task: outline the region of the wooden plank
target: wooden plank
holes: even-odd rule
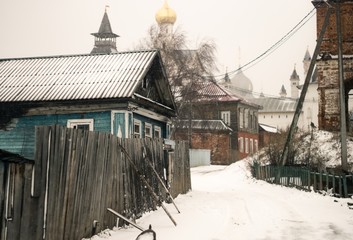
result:
[[[343,197],[346,198],[348,197],[348,195],[347,182],[346,175],[344,175],[342,176],[343,188]]]
[[[42,186],[41,185],[42,165],[41,161],[42,159],[42,154],[45,154],[44,149],[43,150],[44,145],[43,140],[44,142],[44,135],[43,137],[44,132],[44,128],[42,127],[35,127],[35,138],[36,142],[35,149],[35,155],[34,174],[34,178],[33,180],[34,182],[32,194],[33,197],[39,197]]]
[[[342,187],[342,177],[340,176],[338,176],[339,184],[339,195],[341,198],[343,194]]]

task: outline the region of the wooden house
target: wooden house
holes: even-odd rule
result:
[[[205,81],[196,88],[194,93],[197,100],[192,102],[192,117],[191,121],[186,120],[176,124],[176,139],[189,140],[191,143],[191,148],[202,148],[211,150],[211,164],[218,164],[227,165],[246,157],[258,150],[259,133],[258,130],[258,114],[259,106],[239,97],[223,88],[213,81]]]
[[[75,55],[5,59],[0,59],[0,149],[12,153],[21,155],[28,159],[33,159],[35,142],[35,135],[34,126],[39,125],[62,125],[71,128],[79,128],[110,133],[121,138],[169,138],[170,119],[176,115],[176,107],[158,50],[147,50],[146,51],[124,52],[105,54],[97,54]]]

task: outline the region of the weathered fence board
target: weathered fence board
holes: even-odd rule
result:
[[[161,202],[167,200],[167,194],[153,171],[143,158],[143,148],[147,148],[147,154],[160,178],[169,185],[173,196],[189,191],[191,186],[188,148],[184,142],[177,142],[175,152],[167,154],[163,149],[163,139],[121,139],[106,133],[89,132],[78,129],[69,129],[58,126],[48,126],[44,127],[36,127],[36,151],[34,164],[0,163],[0,170],[5,174],[9,169],[15,183],[13,187],[15,204],[12,211],[13,215],[12,221],[8,221],[5,235],[5,206],[1,205],[1,240],[10,239],[29,240],[44,239],[57,240],[86,238],[104,229],[114,227],[118,220],[106,210],[112,208],[129,219],[139,217],[145,212],[155,209],[160,206]],[[138,172],[129,164],[128,157],[136,165]],[[142,181],[137,174],[142,174],[148,183]],[[0,180],[4,185],[7,180],[4,175]],[[151,186],[151,192],[145,188],[147,183]],[[154,201],[153,194],[157,196],[159,201]],[[166,179],[165,172],[169,173],[169,179]],[[5,198],[5,194],[0,195],[1,199]],[[164,156],[170,156],[167,160]]]

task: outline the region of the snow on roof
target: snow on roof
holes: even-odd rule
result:
[[[261,112],[265,112],[263,113],[270,112],[295,112],[297,104],[298,99],[284,98],[277,98],[263,97],[259,97],[261,98],[257,98],[251,99],[252,102],[263,107],[263,108],[258,111]]]
[[[0,59],[0,102],[35,101],[71,100],[86,99],[102,99],[131,97],[139,81],[143,78],[151,64],[157,54],[157,50],[145,50],[147,51],[124,52],[113,54],[95,54],[42,57],[9,59]]]
[[[212,130],[221,130],[234,131],[229,127],[221,120],[192,120],[191,123],[192,129]],[[178,122],[177,120],[176,126],[177,128],[181,128],[183,129],[188,128],[189,124],[190,124],[189,120],[179,120]]]
[[[278,131],[277,127],[275,127],[259,123],[260,127],[267,132],[274,133],[279,133],[279,129]]]

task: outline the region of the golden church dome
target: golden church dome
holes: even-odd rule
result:
[[[176,21],[176,14],[174,10],[170,8],[166,0],[165,0],[164,4],[162,8],[158,10],[155,16],[155,18],[158,24],[174,24]]]

